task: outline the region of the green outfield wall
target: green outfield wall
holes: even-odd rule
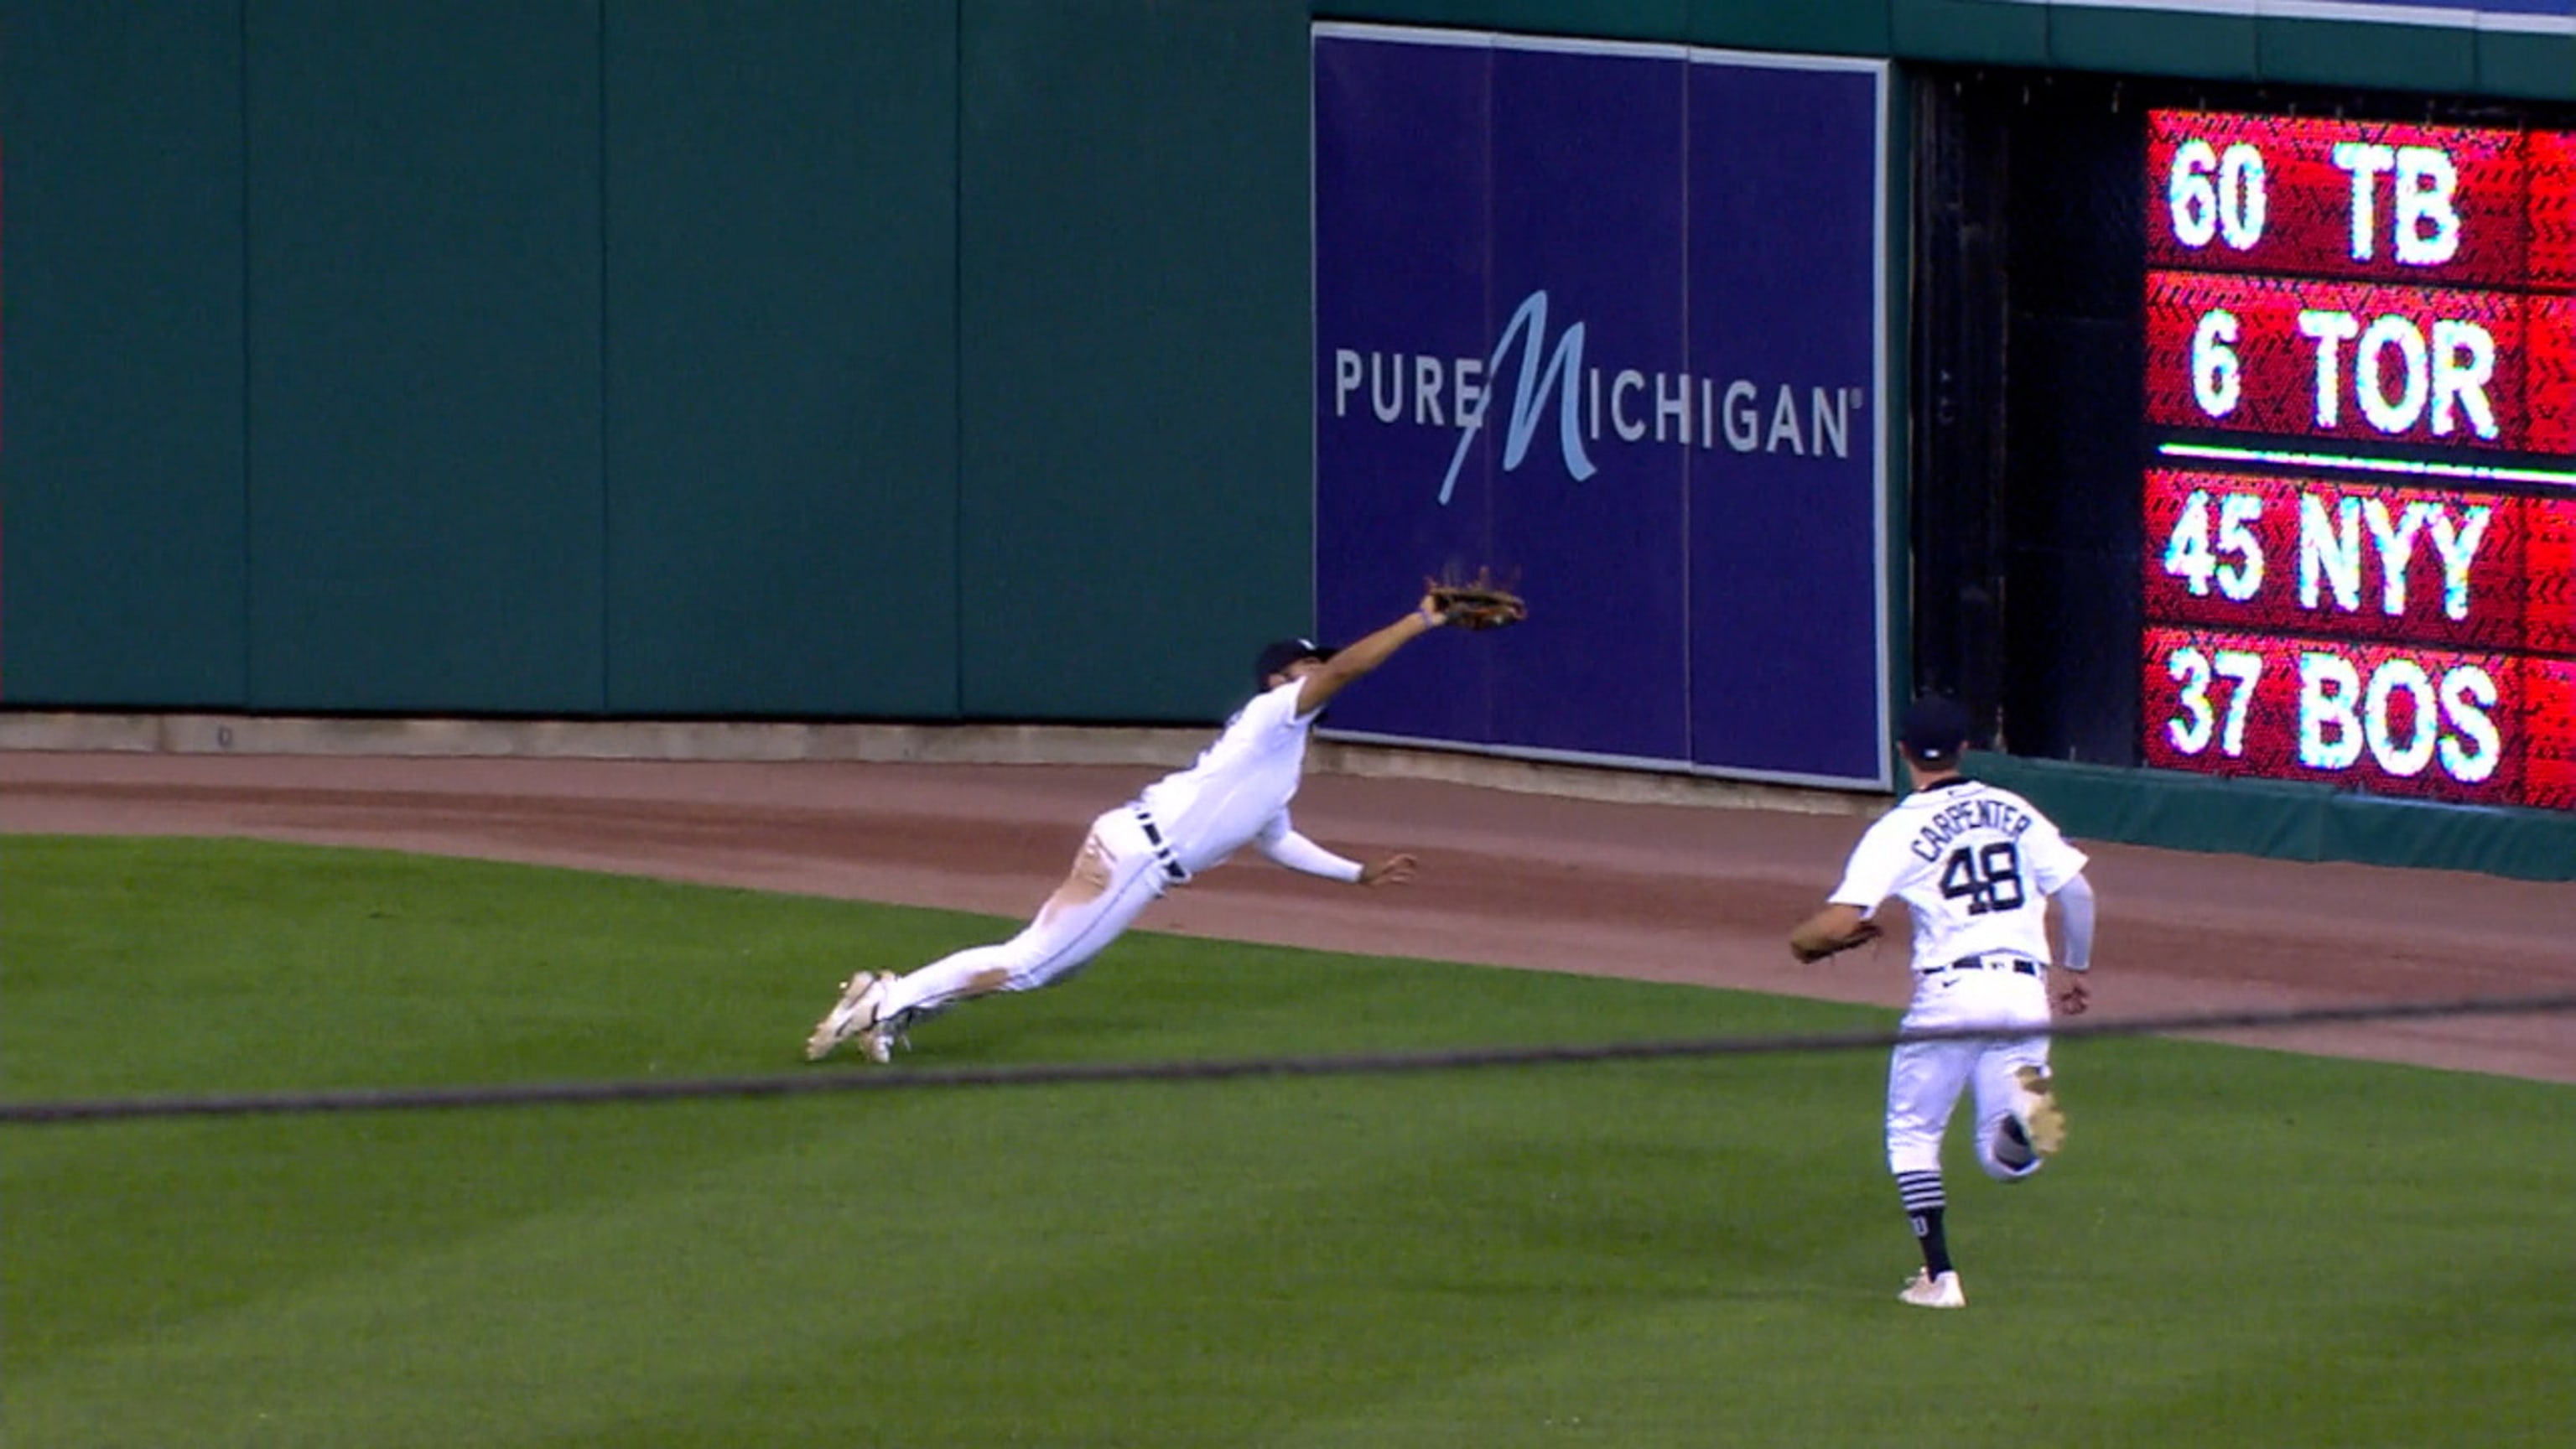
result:
[[[1307,25],[1312,18],[1362,19],[1830,52],[2511,94],[2576,94],[2576,43],[2560,37],[2133,12],[1998,0],[834,0],[0,0],[0,702],[32,706],[398,713],[1189,720],[1212,718],[1236,689],[1245,638],[1305,625],[1310,507]]]
[[[1237,694],[1250,639],[1308,624],[1306,10],[1271,0],[834,0],[114,0],[0,0],[0,702],[24,706],[471,714],[1199,720]]]
[[[2000,0],[0,0],[0,706],[319,714],[1207,722],[1240,694],[1246,643],[1311,621],[1309,24],[1362,20],[2005,66],[2576,100],[2576,38],[2505,30],[2323,22]],[[2545,874],[2575,854],[2554,824],[2242,786],[2004,762],[2095,837]]]

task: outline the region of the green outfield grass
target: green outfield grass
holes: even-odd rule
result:
[[[1878,1052],[1359,1077],[861,1093],[705,1103],[0,1128],[0,1435],[9,1446],[885,1446],[2566,1445],[2576,1437],[2576,1095],[2568,1088],[2185,1043],[2102,1040],[2060,1050],[2072,1144],[2037,1182],[1988,1184],[1953,1133],[1951,1226],[1972,1306],[1946,1315],[1901,1307],[1892,1294],[1915,1261],[1879,1151],[1883,1057]],[[390,854],[242,844],[0,838],[0,1092],[11,1098],[726,1074],[795,1069],[804,1033],[852,966],[899,968],[1008,928],[974,917]],[[1191,941],[1137,933],[1070,987],[971,1007],[923,1031],[916,1066],[1136,1060],[1733,1035],[1887,1025],[1886,1013],[1715,991]]]

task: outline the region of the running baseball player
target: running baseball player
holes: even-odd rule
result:
[[[2088,861],[2032,803],[2009,791],[1967,779],[1957,769],[1973,725],[1963,705],[1928,695],[1911,706],[1899,737],[1913,792],[1864,832],[1827,904],[1793,931],[1789,944],[1800,962],[1814,962],[1878,937],[1872,915],[1890,895],[1903,899],[1912,917],[1914,989],[1902,1032],[1998,1026],[2014,1034],[1985,1038],[1905,1042],[1892,1052],[1886,1111],[1887,1159],[1925,1264],[1899,1294],[1904,1303],[1933,1308],[1963,1308],[1966,1296],[1945,1242],[1941,1143],[1962,1090],[1975,1088],[1977,1160],[1990,1176],[2007,1183],[2028,1178],[2063,1145],[2066,1128],[2048,1064],[2052,982],[2056,1008],[2069,1016],[2084,1012],[2094,927],[2094,895],[2082,872]],[[2062,970],[2052,965],[2045,901],[2061,906],[2064,955]]]
[[[1254,670],[1260,689],[1192,766],[1148,786],[1139,797],[1097,816],[1065,879],[1024,930],[1007,942],[963,950],[906,975],[860,972],[843,984],[841,999],[815,1026],[805,1049],[808,1060],[819,1060],[854,1038],[870,1060],[883,1064],[917,1023],[980,995],[1041,989],[1076,974],[1154,902],[1250,845],[1289,869],[1341,882],[1376,886],[1406,881],[1417,864],[1410,854],[1395,854],[1365,865],[1322,848],[1294,829],[1287,807],[1300,784],[1311,727],[1329,701],[1415,638],[1450,622],[1463,606],[1434,591],[1411,613],[1339,650],[1302,640],[1276,642],[1259,651]],[[1505,620],[1479,616],[1486,627]]]

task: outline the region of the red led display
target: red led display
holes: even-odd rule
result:
[[[2528,650],[2536,632],[2561,643],[2571,642],[2565,608],[2530,619],[2528,544],[2534,514],[2549,514],[2560,550],[2576,540],[2576,498],[2542,501],[2442,490],[2159,470],[2148,474],[2142,556],[2145,614],[2150,621],[2330,635],[2348,638],[2478,649]]]
[[[2530,659],[2523,662],[2524,717],[2529,723],[2523,740],[2522,804],[2555,809],[2576,809],[2576,722],[2576,676],[2576,661]]]
[[[2143,487],[2141,745],[2147,764],[2209,773],[2307,780],[2438,800],[2576,809],[2576,134],[2183,112],[2152,114],[2146,161],[2146,417],[2162,433],[2250,435],[2238,453],[2267,472],[2153,468]]]
[[[2576,656],[2576,498],[2527,499],[2520,506],[2525,525],[2520,539],[2523,553],[2521,588],[2524,612],[2523,647],[2536,652]]]
[[[2532,451],[2576,455],[2576,297],[2529,297],[2526,312],[2524,380],[2527,442]]]
[[[2294,639],[2225,631],[2152,628],[2144,632],[2142,683],[2144,749],[2149,765],[2208,773],[2315,781],[2384,793],[2488,804],[2528,803],[2527,768],[2537,760],[2552,789],[2563,787],[2576,741],[2576,667],[2502,652],[2469,652]]]
[[[2531,146],[2532,137],[2517,131],[2160,110],[2150,116],[2146,175],[2149,260],[2154,266],[2510,288],[2532,284],[2537,274],[2528,254],[2539,216],[2563,212],[2576,181],[2560,148]]]
[[[2525,141],[2529,185],[2526,212],[2528,227],[2527,281],[2534,288],[2576,291],[2576,133],[2532,133]]]
[[[2163,426],[2518,451],[2576,451],[2576,404],[2549,387],[2560,376],[2576,377],[2576,302],[2507,294],[2286,279],[2157,272],[2147,285],[2147,398],[2150,421]]]

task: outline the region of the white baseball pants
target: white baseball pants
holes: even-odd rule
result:
[[[2050,1042],[2044,1033],[2025,1036],[1906,1043],[1896,1048],[1891,1058],[1886,1115],[1887,1156],[1891,1173],[1939,1172],[1942,1138],[1961,1094],[1973,1085],[1976,1108],[1976,1148],[1979,1164],[1990,1176],[2007,1181],[2029,1176],[2043,1164],[2037,1159],[2016,1168],[1996,1159],[1995,1148],[2012,1099],[2014,1069],[2026,1065],[2046,1067]],[[1947,971],[1919,978],[1913,1002],[1903,1021],[1903,1029],[2029,1026],[2043,1033],[2050,1020],[2045,976],[2025,975],[2009,970]]]
[[[902,977],[890,988],[886,1012],[933,1014],[970,997],[1001,991],[1033,991],[1066,979],[1086,965],[1176,881],[1149,842],[1132,807],[1122,807],[1097,816],[1068,879],[1021,932],[1006,942],[961,950]]]

